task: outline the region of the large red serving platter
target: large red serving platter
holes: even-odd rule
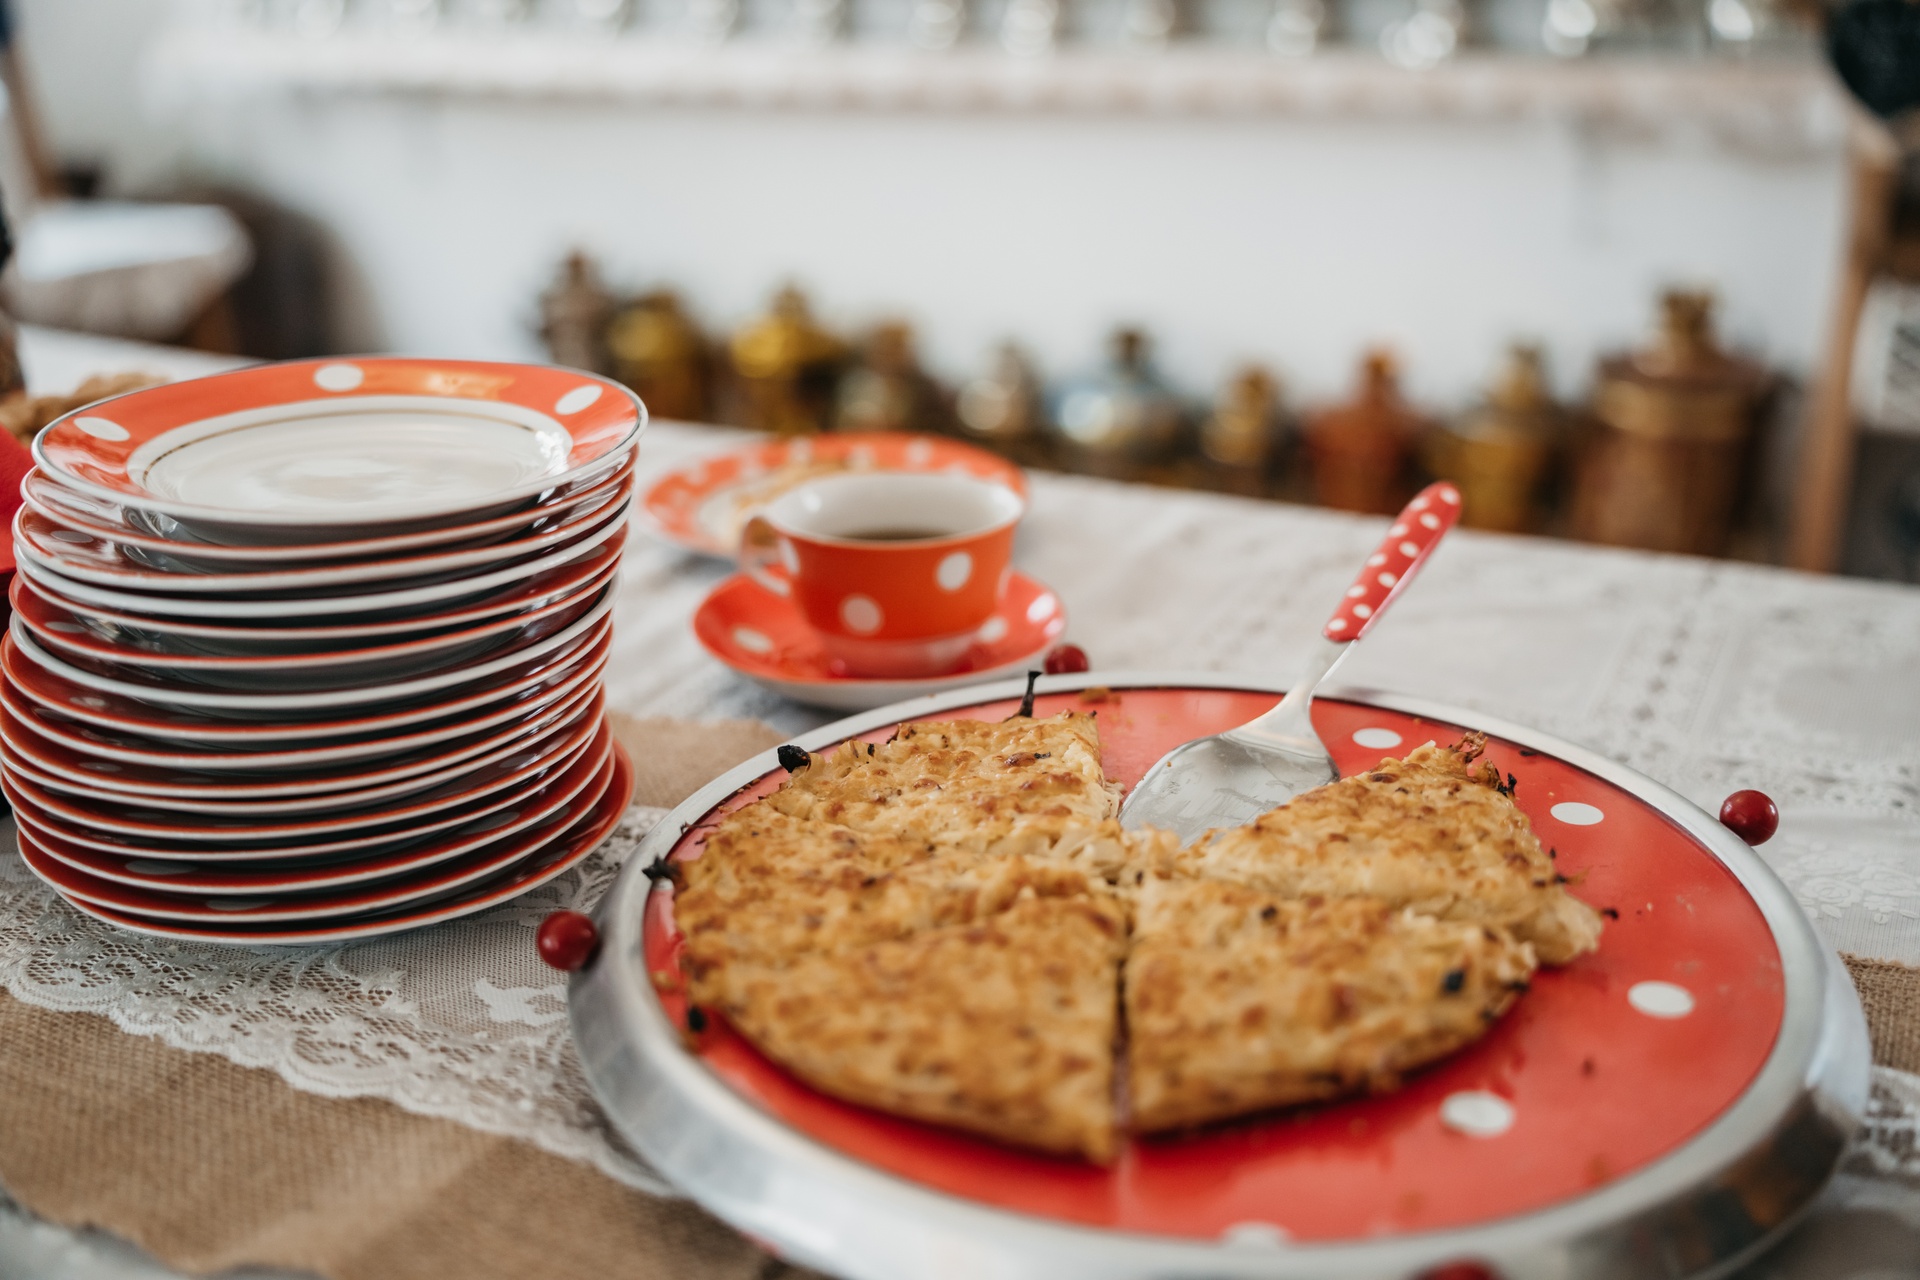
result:
[[[732,1088],[789,1126],[839,1152],[914,1183],[979,1203],[1066,1222],[1133,1232],[1210,1239],[1248,1224],[1268,1224],[1297,1242],[1334,1242],[1482,1224],[1560,1203],[1603,1186],[1675,1150],[1727,1109],[1760,1070],[1782,1026],[1784,987],[1780,955],[1762,914],[1729,871],[1654,806],[1564,761],[1495,740],[1486,757],[1519,782],[1516,799],[1579,896],[1610,915],[1599,952],[1537,976],[1530,993],[1480,1043],[1409,1079],[1398,1093],[1253,1118],[1185,1136],[1131,1141],[1110,1169],[1045,1157],[840,1102],[809,1088],[763,1057],[717,1018],[697,1044],[702,1062]],[[1211,689],[1134,689],[1094,703],[1075,693],[1040,697],[1037,711],[1097,710],[1108,775],[1130,785],[1172,745],[1244,722],[1275,703],[1275,694]],[[1314,708],[1315,724],[1345,776],[1430,740],[1455,740],[1459,727],[1364,705],[1322,700]],[[1513,1107],[1514,1124],[1496,1137],[1471,1137],[1442,1123],[1441,1103],[1452,1094],[1494,1093]],[[668,893],[650,896],[644,942],[649,973],[678,976],[679,946]],[[1629,989],[1649,980],[1679,985],[1694,999],[1690,1015],[1651,1017],[1629,1002]],[[1580,825],[1554,817],[1554,807],[1570,803],[1598,809],[1600,820]],[[1015,704],[998,701],[938,717],[1001,719]],[[772,774],[727,800],[716,813],[767,793],[784,775]],[[697,858],[705,832],[696,824],[670,856]],[[685,1000],[670,988],[661,993],[669,1017],[685,1019]]]

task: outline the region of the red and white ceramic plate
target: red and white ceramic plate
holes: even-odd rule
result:
[[[77,871],[114,884],[161,893],[217,896],[307,893],[390,879],[442,863],[580,811],[598,799],[592,784],[603,786],[610,780],[611,744],[605,751],[585,753],[557,777],[513,805],[474,823],[457,838],[419,843],[400,852],[319,863],[281,861],[260,866],[208,865],[138,856],[105,854],[76,845],[26,819],[25,823],[39,848],[49,857]]]
[[[131,858],[185,862],[197,865],[249,866],[280,860],[316,861],[381,857],[423,848],[435,840],[456,840],[488,831],[499,814],[522,804],[551,780],[536,776],[517,785],[503,788],[470,802],[412,820],[403,825],[317,837],[234,839],[207,844],[164,828],[125,834],[92,829],[39,805],[18,790],[7,793],[18,818],[79,848]]]
[[[396,643],[291,653],[183,653],[147,648],[140,637],[121,634],[110,640],[101,638],[79,615],[54,604],[16,578],[9,592],[15,617],[44,650],[96,671],[104,664],[228,688],[267,686],[292,691],[305,691],[356,682],[391,682],[546,638],[571,625],[607,598],[607,589],[567,598],[516,618],[496,619]]]
[[[341,528],[375,529],[379,535],[489,519],[547,492],[601,474],[621,462],[645,424],[645,408],[629,390],[610,380],[555,367],[458,361],[369,357],[263,365],[140,390],[87,406],[52,423],[34,442],[35,461],[63,486],[126,507],[164,514],[207,542],[336,541]]]
[[[432,674],[394,682],[286,693],[224,692],[168,678],[168,672],[87,659],[69,663],[48,653],[31,634],[24,621],[10,623],[10,638],[24,657],[43,670],[86,689],[203,714],[241,718],[280,715],[322,714],[375,703],[399,704],[510,675],[545,668],[591,646],[611,631],[611,597],[604,597],[579,618],[555,634],[536,639],[517,638],[507,650],[479,662],[438,669]],[[96,666],[116,674],[103,674]]]
[[[86,723],[116,731],[204,746],[213,743],[249,748],[270,743],[322,743],[351,738],[359,742],[397,729],[449,722],[509,700],[518,702],[567,682],[581,667],[604,665],[611,639],[604,636],[589,650],[527,672],[511,672],[451,698],[372,715],[352,715],[326,720],[246,722],[178,709],[171,711],[133,699],[99,692],[60,677],[25,657],[11,632],[0,643],[0,674],[32,701]]]
[[[652,1165],[715,1214],[798,1261],[858,1280],[924,1280],[961,1271],[1026,1280],[1355,1276],[1714,1276],[1789,1228],[1835,1167],[1866,1103],[1870,1056],[1857,998],[1787,890],[1757,856],[1715,820],[1656,783],[1571,745],[1517,726],[1382,695],[1352,693],[1317,700],[1313,720],[1344,775],[1471,727],[1491,733],[1487,759],[1518,782],[1516,800],[1582,898],[1609,916],[1598,952],[1536,975],[1529,994],[1479,1042],[1407,1079],[1396,1092],[1246,1118],[1186,1135],[1130,1140],[1111,1167],[1055,1159],[855,1106],[815,1091],[762,1056],[712,1012],[689,1031],[670,881],[643,874],[656,858],[697,859],[715,816],[773,790],[785,775],[771,751],[729,772],[670,813],[640,847],[599,910],[603,946],[570,988],[574,1032],[589,1079],[612,1120]],[[1043,680],[1036,712],[1097,711],[1107,775],[1129,786],[1171,746],[1243,723],[1276,703],[1280,689],[1203,676],[1096,674]],[[884,708],[800,738],[810,751],[844,740],[884,741],[906,720],[1005,717],[1017,707],[1014,682]]]
[[[908,679],[877,679],[848,676],[840,670],[790,598],[773,593],[744,574],[730,576],[708,595],[696,612],[693,623],[696,636],[708,653],[741,675],[780,695],[811,705],[844,710],[860,710],[990,680],[1035,668],[1066,630],[1066,614],[1056,594],[1037,581],[1017,572],[1011,574],[998,606],[954,671],[943,676]]]
[[[427,926],[470,915],[510,901],[576,866],[604,842],[618,824],[632,798],[635,777],[631,763],[617,743],[612,747],[611,780],[595,805],[524,858],[502,872],[443,899],[376,913],[294,923],[176,922],[153,919],[72,898],[66,900],[84,914],[134,932],[182,940],[246,946],[307,945],[346,942]]]
[[[628,511],[623,490],[608,504],[582,508],[536,532],[474,548],[409,556],[378,556],[358,561],[280,569],[226,567],[214,572],[156,567],[131,557],[120,543],[62,524],[25,505],[16,513],[13,529],[16,553],[36,566],[69,579],[129,591],[202,595],[237,595],[290,592],[379,582],[386,591],[411,580],[426,585],[454,575],[517,564],[568,546],[609,522],[623,521]]]
[[[101,802],[82,797],[57,795],[27,777],[10,759],[3,778],[10,797],[16,793],[58,823],[135,841],[165,841],[172,845],[307,842],[373,833],[395,836],[441,814],[550,776],[587,750],[603,726],[597,707],[590,716],[557,727],[511,754],[422,793],[347,813],[327,806],[275,822],[237,802],[226,812],[200,813],[177,810],[175,801],[142,797]]]
[[[388,537],[304,544],[230,545],[167,537],[165,528],[173,523],[155,513],[132,510],[63,487],[37,468],[29,471],[20,489],[26,506],[55,523],[120,545],[132,559],[169,571],[226,572],[235,567],[351,560],[412,554],[434,547],[482,546],[500,540],[536,533],[605,505],[622,494],[634,468],[631,456],[609,474],[563,488],[526,509],[490,519]]]
[[[1019,467],[979,448],[947,438],[896,432],[834,434],[796,438],[747,447],[679,467],[655,479],[641,499],[641,509],[658,537],[687,550],[729,558],[737,554],[741,529],[760,508],[793,487],[819,477],[854,470],[956,473],[1001,483],[1024,495],[1028,486]]]
[[[115,731],[74,719],[30,700],[7,680],[0,680],[0,707],[49,746],[98,763],[154,770],[173,770],[194,778],[236,774],[243,777],[302,775],[363,768],[373,773],[419,767],[460,750],[475,754],[519,729],[522,721],[542,722],[557,708],[584,700],[606,666],[608,647],[598,647],[599,660],[571,669],[564,680],[510,703],[406,733],[365,736],[292,750],[247,750],[232,743],[214,751],[190,751],[134,733]]]
[[[245,656],[279,653],[291,655],[405,642],[409,637],[428,638],[455,629],[495,626],[512,628],[550,608],[605,586],[617,570],[622,540],[617,539],[587,557],[447,611],[375,622],[343,624],[318,620],[306,624],[272,625],[186,621],[121,612],[65,597],[46,583],[15,575],[16,587],[67,613],[98,637],[163,652]]]
[[[428,584],[345,594],[285,593],[213,598],[126,592],[80,582],[27,559],[20,563],[18,571],[63,599],[144,616],[188,620],[238,620],[282,623],[291,619],[374,621],[418,618],[474,607],[499,592],[524,584],[540,575],[587,559],[607,547],[615,554],[624,543],[628,526],[615,518],[602,523],[565,546],[521,563],[472,575],[458,575]]]
[[[78,776],[46,768],[20,748],[23,730],[11,717],[0,712],[0,758],[15,775],[71,802],[101,806],[137,805],[157,810],[233,818],[278,817],[326,812],[355,812],[376,805],[400,802],[442,786],[485,777],[502,762],[519,757],[531,744],[546,740],[560,726],[600,715],[599,692],[508,736],[483,752],[396,777],[325,777],[300,784],[262,784],[254,788],[223,785],[196,787],[143,783],[138,791],[100,781],[96,773]]]
[[[87,788],[74,794],[98,793],[128,797],[161,796],[196,799],[247,800],[333,794],[431,776],[464,764],[478,765],[494,754],[584,711],[599,692],[597,687],[584,688],[547,705],[520,710],[503,726],[454,738],[399,757],[297,771],[211,771],[106,759],[94,747],[76,748],[69,741],[49,736],[31,714],[22,715],[16,697],[0,683],[0,740],[29,777],[59,779],[50,789]]]

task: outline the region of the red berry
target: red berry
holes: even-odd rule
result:
[[[1056,675],[1078,673],[1090,670],[1090,661],[1084,650],[1077,645],[1069,644],[1061,644],[1051,649],[1046,656],[1044,664],[1045,674]]]
[[[1773,802],[1765,793],[1755,790],[1742,790],[1732,794],[1724,801],[1719,814],[1721,822],[1750,845],[1763,844],[1776,833],[1779,819],[1778,810]]]
[[[1459,1261],[1441,1265],[1420,1273],[1419,1280],[1499,1280],[1499,1274],[1486,1264],[1472,1261]]]
[[[536,936],[537,948],[542,959],[557,970],[572,971],[582,968],[591,960],[599,944],[598,930],[591,918],[579,912],[563,910],[550,914],[539,926]]]

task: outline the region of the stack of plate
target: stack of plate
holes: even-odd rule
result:
[[[628,522],[634,448],[645,410],[624,388],[577,372],[543,367],[401,359],[276,364],[131,393],[58,420],[39,437],[15,526],[14,615],[0,653],[0,784],[15,811],[26,864],[82,912],[140,932],[239,943],[319,942],[360,937],[443,920],[491,906],[558,874],[597,846],[628,804],[632,771],[604,724],[601,678],[609,656],[611,591]]]

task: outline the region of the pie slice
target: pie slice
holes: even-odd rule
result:
[[[1372,897],[1437,918],[1509,929],[1547,964],[1561,965],[1596,947],[1602,929],[1599,913],[1567,892],[1555,866],[1490,765],[1474,763],[1485,747],[1485,735],[1470,734],[1456,747],[1421,746],[1403,760],[1385,759],[1374,770],[1305,793],[1246,826],[1220,833],[1183,851],[1175,863],[1183,874],[1232,881],[1291,897]]]
[[[913,936],[838,950],[802,952],[782,963],[737,961],[726,966],[725,997],[715,1006],[762,1051],[825,1093],[912,1118],[947,1125],[1033,1149],[1107,1163],[1117,1147],[1113,1100],[1117,980],[1126,941],[1125,911],[1111,899],[1026,897],[985,921],[934,928]]]
[[[1518,997],[1536,967],[1532,949],[1503,929],[1432,919],[1373,898],[1297,899],[1225,881],[1148,879],[1139,897],[1125,986],[1132,1130],[1147,1133],[1183,1128],[1271,1108],[1396,1087],[1402,1075],[1478,1039]]]
[[[826,822],[865,833],[905,835],[990,850],[995,842],[1018,833],[1055,835],[1072,827],[1096,824],[1118,812],[1118,788],[1104,777],[1094,716],[1069,712],[1047,718],[1018,717],[1000,722],[961,721],[905,723],[886,744],[850,742],[812,759],[764,803],[790,816]]]

